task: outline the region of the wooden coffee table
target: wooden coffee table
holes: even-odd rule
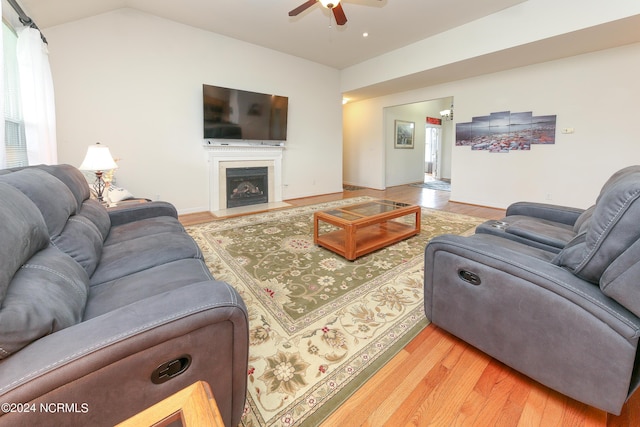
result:
[[[332,251],[350,260],[354,259],[412,236],[420,233],[421,210],[419,206],[388,200],[375,200],[314,213],[314,243]],[[326,223],[335,227],[324,226],[320,223]]]

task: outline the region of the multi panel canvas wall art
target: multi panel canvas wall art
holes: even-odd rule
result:
[[[523,112],[513,113],[506,111],[504,112],[494,112],[487,116],[473,117],[471,122],[456,124],[456,146],[470,146],[472,150],[484,150],[497,153],[507,153],[514,150],[530,150],[532,144],[555,144],[556,115],[533,116],[532,112]]]

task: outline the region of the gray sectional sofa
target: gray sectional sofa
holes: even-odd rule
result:
[[[640,166],[631,166],[616,173],[606,182],[594,205],[585,210],[524,203],[517,204],[500,223],[503,227],[495,227],[489,222],[480,227],[474,235],[467,237],[444,235],[434,239],[426,246],[424,286],[426,315],[432,322],[506,364],[547,386],[575,399],[614,414],[619,414],[625,402],[640,385],[640,353],[638,349],[640,334]]]
[[[0,171],[0,382],[0,426],[69,425],[113,425],[139,412],[198,380],[209,382],[226,425],[235,427],[240,421],[245,401],[248,355],[248,320],[244,303],[232,286],[211,277],[197,245],[178,222],[175,207],[165,202],[142,203],[109,210],[90,197],[90,190],[82,173],[70,165],[42,166]]]

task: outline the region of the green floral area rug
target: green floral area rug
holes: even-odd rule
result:
[[[423,209],[420,234],[351,262],[313,243],[313,212],[366,201],[371,197],[360,197],[304,207],[299,207],[216,221],[186,228],[202,249],[208,266],[214,276],[231,284],[238,290],[248,307],[250,326],[250,347],[248,375],[248,393],[242,425],[246,427],[281,426],[317,426],[428,324],[423,307],[423,255],[425,246],[432,237],[442,234],[467,234],[484,220],[462,215]]]

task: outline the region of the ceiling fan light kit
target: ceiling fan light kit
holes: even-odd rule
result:
[[[322,5],[323,6],[328,9],[332,9],[336,7],[340,2],[340,0],[319,0],[319,1]]]
[[[342,7],[340,0],[309,0],[304,3],[296,8],[292,10],[287,14],[290,16],[296,16],[315,4],[319,2],[322,6],[332,11],[336,21],[336,25],[342,25],[346,24],[347,20],[346,16]]]

